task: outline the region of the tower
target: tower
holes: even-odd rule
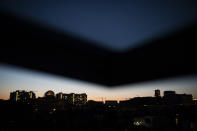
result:
[[[157,97],[161,97],[160,92],[160,90],[158,89],[155,90],[155,95],[153,96]]]

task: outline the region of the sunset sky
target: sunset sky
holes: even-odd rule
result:
[[[86,82],[58,76],[56,76],[45,73],[38,72],[26,69],[3,64],[0,64],[0,99],[9,99],[9,93],[16,90],[21,90],[34,91],[37,97],[42,97],[47,90],[52,90],[56,93],[62,92],[67,93],[87,93],[88,97],[88,100],[99,100],[97,101],[106,100],[122,100],[140,96],[154,96],[154,89],[161,89],[161,94],[163,97],[163,90],[174,90],[178,93],[192,94],[193,98],[197,98],[197,75],[188,76],[176,78],[167,79],[148,82],[135,84],[118,86],[114,88],[108,88],[104,86]]]

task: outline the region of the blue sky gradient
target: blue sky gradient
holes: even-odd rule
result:
[[[164,35],[181,27],[189,23],[197,20],[197,0],[165,0],[161,0],[157,1],[153,0],[88,0],[63,0],[65,1],[57,0],[0,0],[0,9],[8,11],[30,20],[36,22],[46,25],[56,30],[60,30],[66,33],[72,34],[75,36],[90,40],[93,44],[95,43],[107,48],[115,50],[120,51],[135,47],[148,42],[153,39]]]

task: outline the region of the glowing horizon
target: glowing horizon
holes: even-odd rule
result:
[[[98,101],[107,100],[123,100],[135,97],[152,96],[154,95],[154,89],[160,89],[162,97],[163,95],[163,91],[168,90],[174,90],[177,94],[181,94],[185,93],[188,94],[192,94],[194,99],[197,98],[197,93],[196,89],[197,85],[197,75],[188,76],[176,78],[147,82],[136,84],[117,86],[113,88],[109,88],[104,86],[86,82],[57,76],[30,70],[25,69],[3,64],[0,64],[0,99],[9,99],[10,92],[17,90],[21,90],[32,91],[36,94],[36,97],[42,97],[46,91],[51,90],[55,92],[55,94],[60,92],[67,93],[86,93],[88,97],[88,100],[94,100]]]

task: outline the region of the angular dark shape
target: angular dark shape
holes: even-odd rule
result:
[[[196,37],[197,25],[193,24],[181,30],[148,42],[148,43],[143,46],[123,52],[116,52],[109,50],[90,44],[90,41],[75,37],[69,34],[66,34],[62,32],[51,29],[46,26],[40,25],[1,11],[0,16],[1,19],[0,24],[1,33],[0,48],[0,62],[28,68],[73,78],[83,80],[108,86],[114,86],[124,84],[140,82],[175,76],[191,74],[197,73],[195,60],[196,52],[195,42],[197,43]]]
[[[116,61],[117,61],[114,70],[117,77],[115,83],[116,85],[129,83],[140,82],[149,80],[153,80],[161,78],[173,77],[178,76],[196,74],[197,72],[197,68],[196,70],[197,65],[195,61],[197,55],[196,46],[197,41],[196,37],[197,33],[197,21],[191,24],[184,27],[183,28],[173,32],[171,32],[165,36],[159,37],[152,40],[142,46],[138,47],[134,49],[130,49],[126,52],[124,52],[120,55],[117,56]]]

